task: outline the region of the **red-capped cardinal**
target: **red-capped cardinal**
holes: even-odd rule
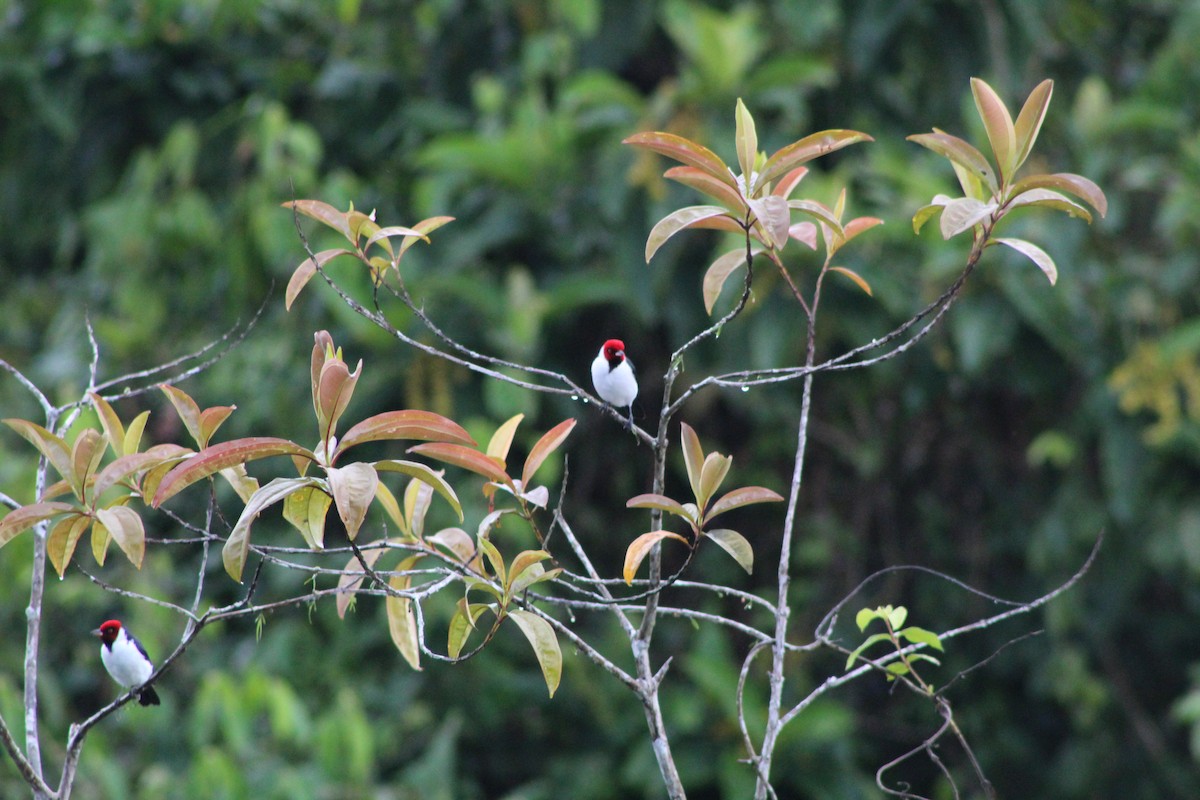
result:
[[[618,339],[609,339],[602,346],[591,367],[593,383],[597,393],[601,399],[619,409],[628,408],[627,430],[632,428],[632,404],[638,393],[638,386],[632,364],[626,356],[624,342]]]
[[[153,686],[142,686],[154,671],[154,666],[140,642],[127,632],[120,621],[114,619],[106,621],[92,633],[102,639],[101,656],[103,664],[113,679],[126,689],[143,687],[135,693],[141,705],[160,705],[160,700]]]

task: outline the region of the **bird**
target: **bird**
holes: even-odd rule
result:
[[[591,366],[593,385],[600,398],[618,409],[628,408],[628,416],[625,426],[626,430],[633,429],[632,404],[638,393],[638,386],[632,363],[626,356],[624,342],[619,339],[608,339],[601,347]]]
[[[141,706],[160,705],[160,699],[154,688],[145,684],[154,671],[154,666],[141,643],[129,633],[119,620],[109,619],[91,633],[101,639],[101,659],[106,669],[112,678],[127,690],[133,689]]]

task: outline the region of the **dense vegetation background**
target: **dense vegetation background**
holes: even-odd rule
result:
[[[664,165],[618,144],[635,130],[667,129],[720,146],[732,140],[734,99],[754,110],[764,150],[826,127],[855,127],[877,138],[822,165],[807,191],[828,201],[848,182],[853,212],[887,220],[847,254],[876,293],[830,292],[823,341],[829,352],[884,332],[937,294],[963,262],[964,246],[911,232],[911,212],[954,181],[945,163],[902,138],[935,126],[973,137],[968,77],[983,76],[1014,106],[1044,76],[1056,82],[1037,169],[1084,173],[1107,190],[1111,213],[1091,228],[1049,213],[1024,220],[1061,268],[1056,288],[1015,254],[990,253],[945,326],[922,347],[875,370],[819,379],[793,622],[798,640],[860,578],[885,564],[929,564],[1003,597],[1033,598],[1073,573],[1103,530],[1104,550],[1086,581],[1035,619],[952,644],[944,676],[985,658],[1013,637],[1041,628],[962,681],[954,697],[960,720],[1002,797],[1151,799],[1196,796],[1200,735],[1200,259],[1200,7],[1191,2],[1022,2],[521,0],[392,2],[9,0],[0,4],[0,354],[61,400],[79,396],[89,355],[84,319],[94,323],[108,376],[175,358],[266,308],[246,342],[187,388],[203,405],[237,403],[224,437],[259,432],[305,439],[310,335],[321,326],[367,367],[356,406],[428,407],[470,421],[482,434],[517,410],[549,423],[576,414],[568,508],[613,571],[643,521],[623,505],[647,483],[637,449],[589,408],[480,385],[469,375],[397,350],[315,283],[286,314],[281,285],[304,255],[282,201],[301,196],[372,209],[392,225],[444,213],[459,219],[412,253],[410,286],[455,336],[489,351],[585,376],[601,338],[623,335],[653,396],[668,353],[704,322],[698,282],[717,238],[680,236],[647,266],[641,256],[647,229],[666,209],[695,199],[657,177]],[[410,672],[391,646],[378,604],[364,602],[344,624],[325,605],[208,632],[161,685],[164,709],[123,711],[88,740],[81,798],[614,798],[659,796],[659,783],[640,711],[625,692],[568,652],[562,689],[552,703],[522,642],[510,638],[462,667]],[[814,708],[789,729],[775,763],[782,797],[874,797],[873,770],[931,732],[930,710],[864,680]],[[658,642],[677,654],[666,710],[685,781],[695,798],[748,797],[731,696],[744,642],[682,624]],[[52,741],[114,692],[85,633],[111,612],[126,618],[153,652],[175,639],[183,623],[161,609],[123,603],[75,573],[48,588],[42,700]],[[684,415],[714,447],[733,454],[741,483],[785,486],[799,388],[698,396]],[[763,286],[760,301],[687,368],[692,376],[799,357],[800,319]],[[0,710],[18,721],[29,536],[0,551]],[[881,581],[863,601],[905,603],[921,625],[942,629],[977,615],[981,602],[930,578]],[[140,574],[113,558],[106,579],[171,598],[195,564],[151,550]],[[33,448],[0,431],[0,489],[31,502]],[[17,385],[0,379],[0,416],[37,417]],[[836,660],[796,661],[789,679],[801,687],[839,669]],[[155,436],[175,437],[173,413],[152,397],[121,409],[155,408]],[[700,559],[707,575],[754,587],[733,566]],[[3,762],[0,796],[23,794],[11,763]],[[767,565],[775,521],[764,516],[757,535]]]

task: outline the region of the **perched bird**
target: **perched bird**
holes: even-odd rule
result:
[[[113,679],[126,689],[142,687],[136,692],[140,705],[160,705],[160,700],[153,686],[143,686],[154,672],[154,666],[140,642],[128,633],[120,621],[114,619],[106,621],[92,633],[101,639],[101,659],[106,669]]]
[[[624,342],[618,339],[609,339],[602,346],[591,367],[594,388],[601,399],[615,407],[628,409],[627,430],[631,429],[633,424],[632,411],[632,404],[638,393],[638,386],[632,364],[626,356]]]

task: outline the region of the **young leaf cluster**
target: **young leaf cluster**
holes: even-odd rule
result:
[[[791,197],[808,170],[805,163],[858,142],[873,141],[867,134],[851,130],[827,130],[814,133],[784,147],[769,156],[759,151],[754,119],[740,98],[736,104],[735,133],[739,174],[704,145],[667,132],[645,132],[626,138],[624,143],[658,153],[683,163],[664,172],[664,177],[682,183],[716,200],[718,204],[683,207],[667,215],[652,228],[644,251],[647,263],[668,239],[686,229],[712,229],[747,235],[754,243],[722,254],[707,270],[703,284],[704,302],[710,315],[727,277],[739,266],[747,262],[747,256],[765,252],[778,262],[778,254],[791,239],[815,248],[817,225],[821,230],[830,256],[850,239],[881,221],[869,217],[843,225],[844,192],[836,210],[815,200]],[[862,278],[843,266],[837,268],[870,294],[870,289]],[[816,222],[792,222],[794,212]]]
[[[1076,200],[1083,200],[1103,217],[1107,211],[1107,200],[1101,189],[1091,180],[1073,173],[1035,174],[1016,179],[1016,174],[1029,158],[1046,115],[1053,88],[1052,80],[1045,80],[1031,92],[1014,122],[1008,109],[991,87],[979,78],[972,78],[971,86],[976,108],[984,127],[992,155],[991,161],[975,145],[934,127],[932,133],[909,136],[910,140],[943,156],[950,161],[964,194],[957,198],[939,194],[927,205],[918,210],[913,218],[914,231],[918,232],[932,217],[939,216],[941,232],[945,240],[969,230],[987,240],[985,246],[1004,245],[1026,256],[1040,268],[1052,285],[1057,279],[1057,267],[1051,257],[1037,245],[1021,238],[990,238],[991,229],[1009,213],[1019,208],[1049,208],[1091,222],[1092,214]]]
[[[109,545],[113,540],[134,566],[140,569],[145,555],[145,529],[141,516],[129,504],[152,496],[169,470],[196,452],[176,444],[159,444],[140,452],[143,434],[151,412],[143,411],[126,427],[110,405],[100,394],[88,394],[99,421],[99,428],[83,428],[70,444],[62,437],[33,422],[20,419],[7,419],[3,422],[35,446],[61,479],[47,487],[35,503],[14,509],[0,521],[0,546],[39,523],[48,523],[47,554],[60,577],[65,574],[81,537],[90,530],[90,542],[94,560],[103,566]],[[201,410],[183,390],[165,384],[160,387],[178,413],[190,435],[202,449],[236,407],[222,406]],[[232,468],[222,473],[243,497],[258,487],[242,471]],[[70,493],[71,502],[53,499]],[[109,450],[114,458],[104,465]]]
[[[862,608],[856,616],[856,623],[860,631],[865,631],[866,627],[876,620],[883,622],[886,628],[885,632],[872,634],[850,653],[844,669],[849,670],[865,650],[881,642],[890,643],[898,658],[883,666],[889,682],[914,673],[913,662],[924,660],[936,665],[941,663],[935,658],[923,653],[905,653],[907,645],[922,645],[944,652],[941,640],[935,633],[917,626],[903,627],[908,613],[906,607],[886,605],[874,609]],[[928,689],[928,684],[920,683]]]
[[[562,656],[554,628],[542,617],[522,605],[524,592],[535,584],[556,580],[563,570],[556,568],[546,569],[543,563],[552,557],[546,549],[520,551],[507,563],[490,534],[504,515],[516,514],[525,520],[541,542],[542,537],[533,515],[536,509],[545,509],[549,496],[548,487],[532,485],[533,478],[548,457],[564,443],[577,422],[573,419],[564,420],[541,436],[528,452],[519,478],[510,477],[506,463],[513,438],[524,415],[518,414],[499,426],[486,447],[487,470],[472,470],[489,478],[482,491],[493,507],[480,523],[474,541],[461,529],[446,529],[433,536],[429,541],[442,547],[465,571],[464,591],[450,619],[447,640],[447,655],[453,659],[461,658],[468,641],[485,612],[493,615],[493,622],[482,643],[487,644],[503,621],[510,618],[530,643],[552,697],[561,679]],[[389,596],[389,621],[407,631],[412,631],[411,606],[398,607],[404,600]],[[426,454],[471,469],[471,463],[462,461],[469,454],[432,445],[422,445],[418,448]],[[517,506],[496,509],[494,503],[498,491],[513,496]],[[484,602],[472,601],[472,592],[485,594]],[[409,613],[401,622],[392,607]]]
[[[758,503],[783,501],[782,497],[772,490],[758,486],[743,487],[731,490],[717,499],[716,494],[727,476],[732,463],[732,457],[713,452],[705,454],[694,430],[685,423],[681,423],[681,441],[685,465],[693,498],[692,502],[683,503],[661,494],[648,493],[636,496],[627,501],[627,507],[657,509],[678,517],[686,522],[691,535],[690,539],[668,530],[650,531],[639,536],[628,546],[624,560],[623,577],[631,585],[639,566],[652,548],[666,539],[678,540],[694,551],[701,539],[708,538],[727,552],[748,574],[753,570],[753,550],[748,540],[739,532],[728,528],[710,529],[709,524],[715,517],[733,509]]]
[[[304,260],[293,272],[285,292],[285,306],[289,311],[296,298],[318,270],[334,258],[348,256],[355,258],[367,267],[374,285],[378,285],[390,270],[398,275],[400,262],[407,250],[418,240],[429,242],[428,234],[452,221],[454,217],[438,216],[424,219],[411,226],[379,226],[374,219],[374,212],[368,215],[351,207],[345,213],[322,201],[305,199],[285,202],[283,206],[318,221],[342,235],[350,247],[323,250]],[[401,241],[396,246],[391,242],[394,237]]]

